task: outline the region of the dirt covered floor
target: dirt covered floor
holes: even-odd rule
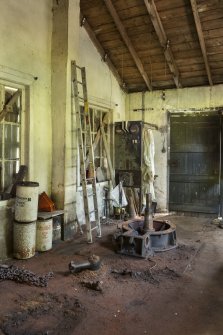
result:
[[[211,223],[211,219],[199,217],[173,216],[167,218],[177,225],[178,247],[168,252],[156,254],[148,260],[120,255],[114,252],[114,247],[112,243],[112,236],[116,229],[117,223],[113,222],[102,226],[103,237],[92,244],[86,244],[85,237],[77,234],[74,240],[55,244],[51,251],[36,254],[34,258],[24,261],[10,260],[4,264],[12,265],[29,270],[39,275],[47,274],[53,271],[53,277],[48,279],[48,287],[38,287],[7,280],[0,281],[0,334],[15,335],[44,335],[59,334],[67,335],[72,334],[79,335],[137,335],[141,334],[160,335],[223,335],[223,289],[223,230]],[[86,260],[91,253],[100,256],[102,263],[101,268],[95,272],[87,270],[75,275],[69,273],[68,264],[72,261]]]

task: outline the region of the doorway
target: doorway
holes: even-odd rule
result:
[[[188,115],[180,113],[172,113],[170,116],[170,149],[169,172],[169,209],[172,211],[206,213],[215,214],[219,213],[220,192],[220,173],[221,157],[220,153],[221,125],[221,116],[217,114],[213,115],[196,113]]]

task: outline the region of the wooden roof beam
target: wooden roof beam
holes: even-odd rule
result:
[[[94,32],[84,16],[81,13],[80,16],[80,25],[84,27],[88,34],[91,40],[95,46],[103,60],[108,66],[111,71],[117,80],[121,88],[126,92],[128,91],[128,89],[126,85],[123,81],[121,77],[116,69],[114,65],[103,48],[101,44],[97,38]]]
[[[119,32],[121,34],[122,38],[126,45],[131,55],[134,60],[137,67],[147,86],[147,87],[150,91],[152,90],[152,86],[149,78],[138,55],[130,39],[129,38],[125,28],[122,23],[113,5],[111,0],[104,0],[105,3],[109,12],[112,17]]]
[[[201,24],[198,11],[196,0],[190,0],[191,5],[195,22],[196,27],[199,40],[201,49],[203,56],[204,61],[209,83],[212,87],[213,83],[210,68],[207,55],[205,43],[203,33]]]
[[[168,40],[164,29],[160,18],[155,4],[153,0],[144,0],[146,7],[151,19],[153,25],[160,43],[164,50],[164,55],[170,70],[173,75],[173,77],[175,84],[177,88],[182,87],[180,80],[180,76],[177,65],[174,58],[170,45],[170,41]]]

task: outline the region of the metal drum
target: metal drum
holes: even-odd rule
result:
[[[41,252],[49,250],[52,248],[53,230],[53,220],[51,219],[47,219],[49,220],[39,220],[37,221],[36,232],[36,251],[40,251]]]
[[[13,230],[13,254],[15,258],[20,259],[27,259],[32,257],[35,255],[36,239],[36,222],[24,223],[14,221]]]
[[[38,202],[38,196],[39,184],[40,183],[27,181],[28,182],[20,182],[17,184],[16,191],[15,213],[15,220],[19,222],[32,222],[37,220]]]
[[[61,240],[61,216],[58,216],[53,218],[53,242],[55,242]]]
[[[12,256],[13,245],[12,241],[13,221],[13,216],[12,209],[13,203],[11,206],[8,201],[9,200],[1,200],[0,203],[0,260],[4,260]]]

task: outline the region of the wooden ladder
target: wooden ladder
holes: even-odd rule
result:
[[[81,181],[83,193],[84,206],[85,220],[87,231],[87,239],[88,243],[93,243],[92,235],[92,231],[95,230],[97,231],[97,237],[101,237],[101,228],[99,212],[98,207],[97,192],[96,187],[96,178],[94,158],[94,150],[92,142],[91,122],[88,99],[87,95],[86,72],[84,67],[77,66],[75,61],[71,61],[72,92],[74,96],[75,106],[77,125],[77,132],[79,149],[80,161],[80,165]],[[86,164],[87,156],[89,159],[89,172],[91,169],[91,175],[86,177]],[[89,201],[92,196],[93,198],[93,210],[90,210],[90,206]],[[87,193],[90,188],[90,194]]]

